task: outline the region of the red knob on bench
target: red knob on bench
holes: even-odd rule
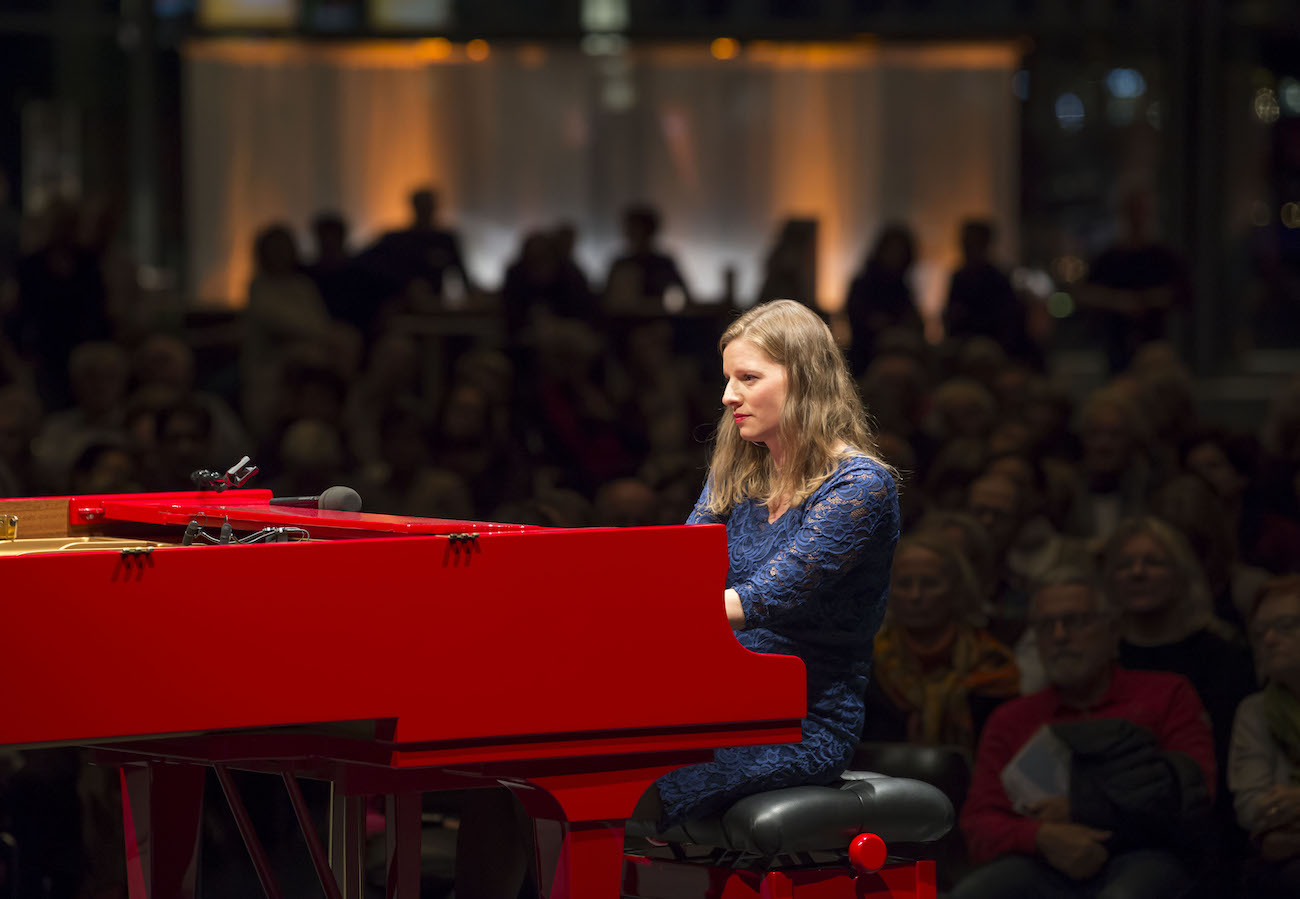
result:
[[[887,848],[883,839],[873,833],[863,833],[854,838],[850,845],[848,854],[851,865],[858,873],[873,873],[884,867],[887,857]]]

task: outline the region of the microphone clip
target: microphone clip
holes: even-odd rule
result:
[[[260,468],[251,462],[249,456],[244,456],[228,470],[222,472],[202,469],[192,472],[191,479],[197,490],[222,492],[228,488],[240,488],[258,472]]]

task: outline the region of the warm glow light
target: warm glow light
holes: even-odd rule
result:
[[[715,59],[722,60],[729,60],[735,58],[739,52],[739,43],[734,39],[726,37],[721,37],[712,41],[710,47],[710,52]]]
[[[517,52],[518,62],[525,68],[537,68],[545,64],[547,59],[547,51],[542,45],[529,43],[521,46]]]
[[[487,41],[480,39],[475,39],[468,42],[465,47],[466,56],[471,60],[477,62],[485,60],[490,56],[490,46]]]
[[[416,55],[426,60],[441,60],[449,58],[452,54],[453,50],[452,44],[448,39],[440,37],[418,40],[413,48]]]
[[[1052,272],[1058,280],[1067,283],[1074,283],[1082,279],[1087,272],[1087,263],[1079,257],[1074,255],[1066,255],[1057,258],[1051,263]]]
[[[1292,229],[1300,228],[1300,204],[1293,202],[1284,204],[1281,210],[1281,220],[1285,227]]]

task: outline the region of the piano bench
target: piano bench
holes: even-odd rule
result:
[[[942,838],[954,826],[955,814],[951,803],[941,790],[923,782],[873,773],[846,771],[837,785],[792,787],[742,798],[718,817],[689,822],[657,834],[643,822],[629,822],[628,834],[666,841],[666,848],[628,853],[625,859],[623,896],[641,899],[700,896],[744,897],[783,897],[931,899],[937,894],[934,861],[918,860],[926,845]],[[702,881],[701,868],[710,871]]]

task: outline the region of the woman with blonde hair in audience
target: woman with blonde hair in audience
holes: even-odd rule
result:
[[[899,541],[892,568],[888,616],[876,638],[873,676],[868,688],[865,739],[952,745],[972,753],[985,719],[999,703],[1018,694],[1019,674],[1012,652],[985,630],[979,588],[970,566],[958,551],[936,531],[906,536]]]
[[[1271,579],[1261,589],[1249,625],[1259,669],[1268,681],[1263,690],[1244,699],[1236,713],[1228,762],[1228,780],[1239,825],[1249,833],[1259,855],[1246,866],[1245,894],[1254,897],[1291,897],[1300,895],[1300,574]]]
[[[1234,632],[1213,616],[1211,595],[1206,578],[1185,537],[1168,523],[1150,516],[1121,521],[1103,551],[1103,577],[1108,599],[1121,615],[1120,666],[1131,669],[1167,671],[1182,675],[1190,680],[1210,718],[1220,770],[1220,811],[1231,817],[1222,797],[1226,794],[1222,762],[1227,754],[1233,718],[1240,701],[1255,689],[1255,673],[1247,650],[1234,639]]]

